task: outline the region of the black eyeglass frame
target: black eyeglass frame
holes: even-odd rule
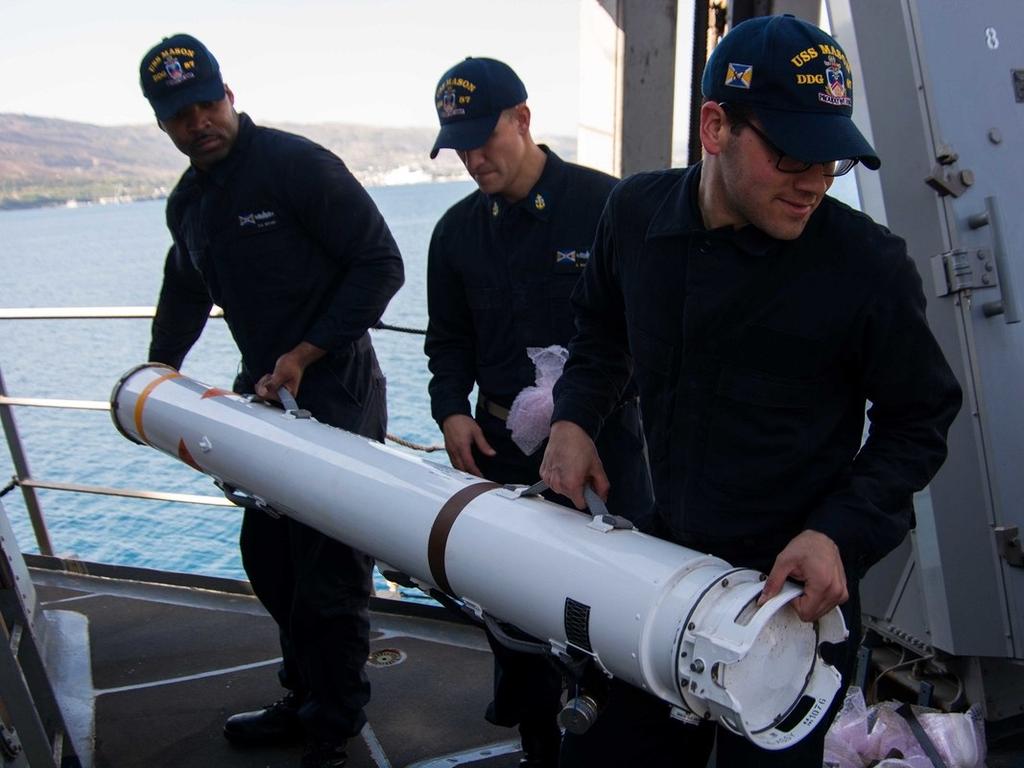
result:
[[[816,165],[823,165],[823,175],[827,177],[837,177],[845,175],[858,164],[859,158],[850,158],[833,161],[834,166],[831,172],[827,171],[828,162],[817,163],[800,160],[787,154],[771,141],[766,134],[749,120],[736,117],[724,101],[718,105],[723,108],[733,125],[749,127],[771,151],[777,154],[776,169],[783,173],[790,174],[801,174]],[[783,167],[784,160],[789,162],[788,167]]]

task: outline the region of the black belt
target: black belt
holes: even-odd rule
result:
[[[482,393],[478,393],[478,406],[486,411],[496,418],[502,421],[507,421],[510,412],[509,409],[499,404],[493,400],[487,397]]]
[[[503,406],[488,397],[482,393],[478,393],[478,405],[483,409],[496,418],[502,421],[507,421],[510,414],[509,408]],[[632,404],[638,404],[638,396],[634,395],[620,401],[613,410],[613,415],[626,406]]]

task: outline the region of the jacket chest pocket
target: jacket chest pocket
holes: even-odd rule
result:
[[[507,309],[510,303],[509,291],[498,288],[476,288],[467,294],[467,302],[475,317],[484,317],[492,311]]]
[[[630,339],[631,352],[637,370],[652,372],[666,377],[670,375],[673,361],[676,353],[673,344],[638,326]]]
[[[541,289],[545,302],[552,338],[558,343],[566,346],[575,332],[575,318],[571,300],[571,296],[579,278],[579,271],[569,272],[560,272],[556,270],[551,274],[546,283]]]
[[[720,377],[718,387],[711,401],[704,469],[704,474],[712,483],[748,494],[768,496],[792,482],[799,482],[799,474],[807,461],[806,427],[813,417],[813,405],[820,392],[813,382],[775,377],[748,370],[724,369]]]
[[[508,340],[513,337],[512,302],[508,291],[503,289],[477,287],[467,294],[466,300],[471,312],[473,328],[465,330],[472,332],[476,339],[476,352],[478,363],[482,365],[490,365],[499,362],[504,358]]]
[[[311,268],[309,243],[303,238],[296,237],[292,227],[279,225],[265,230],[240,228],[225,242],[223,250],[225,267],[237,279],[256,288],[259,293],[268,296],[275,296],[305,293],[309,287],[307,283],[316,272]]]

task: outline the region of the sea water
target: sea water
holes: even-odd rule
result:
[[[165,225],[163,201],[0,212],[0,308],[51,307],[154,306],[157,300],[169,238]],[[244,579],[237,543],[242,514],[235,509],[44,490],[37,491],[55,554],[83,560]],[[151,324],[148,319],[0,320],[0,367],[10,396],[106,401],[121,374],[146,359]],[[210,479],[160,453],[128,442],[114,429],[108,412],[22,407],[13,410],[32,478],[43,481],[219,496]],[[426,327],[426,255],[432,228],[447,207],[474,189],[471,181],[369,189],[392,231],[405,260],[406,282],[383,315],[385,324],[422,329]],[[389,432],[417,444],[438,445],[442,438],[430,415],[423,336],[382,330],[371,333],[388,384]],[[230,388],[238,365],[239,354],[222,320],[211,320],[181,370],[204,383]],[[16,488],[1,500],[24,552],[39,552],[21,494]],[[10,455],[0,450],[0,488],[15,474]],[[430,454],[432,460],[447,462],[443,451]]]

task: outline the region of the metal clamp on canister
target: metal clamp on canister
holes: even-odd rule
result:
[[[281,403],[285,410],[286,414],[290,415],[297,419],[307,419],[311,418],[311,414],[308,410],[299,408],[296,400],[288,389],[283,386],[279,388],[277,393]]]

